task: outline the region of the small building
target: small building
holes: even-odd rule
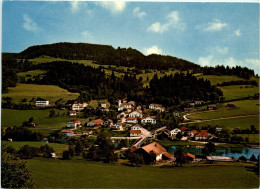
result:
[[[191,108],[184,108],[184,112],[192,112],[194,110]]]
[[[96,131],[100,129],[101,127],[101,125],[96,125],[98,126],[93,127],[93,131]]]
[[[65,129],[60,131],[66,136],[70,137],[74,135],[74,132],[72,130],[68,130],[67,128],[67,130]]]
[[[56,158],[56,154],[54,153],[50,153],[50,154],[52,158]]]
[[[145,116],[141,118],[141,123],[146,124],[147,123],[156,124],[156,117],[154,116]]]
[[[184,153],[185,162],[189,163],[194,161],[195,159],[195,155],[192,154],[187,152],[188,153]]]
[[[142,118],[143,116],[142,112],[140,110],[138,111],[134,111],[129,114],[129,117],[133,117]]]
[[[162,106],[164,105],[158,104],[153,103],[149,105],[149,109],[158,110],[161,112],[165,111],[165,108]]]
[[[202,105],[206,102],[203,101],[194,101],[195,105]]]
[[[85,102],[81,103],[77,103],[76,101],[72,104],[71,109],[73,110],[77,110],[78,111],[82,110],[89,105],[88,104],[88,103]]]
[[[106,122],[105,120],[103,125],[108,126],[109,126],[109,127],[113,125],[113,121],[111,119],[107,119]]]
[[[101,102],[100,105],[100,107],[106,109],[107,107],[107,106],[106,102]]]
[[[216,110],[217,108],[217,106],[215,105],[208,105],[207,108],[209,110]]]
[[[135,125],[131,127],[131,130],[141,130],[141,126],[139,125]]]
[[[134,137],[141,136],[141,130],[130,130],[130,137]]]
[[[206,131],[200,131],[199,133],[195,135],[195,140],[208,140],[210,138],[211,134]]]
[[[183,126],[179,128],[181,130],[182,136],[188,128],[187,128],[184,126]]]
[[[126,120],[126,122],[130,124],[133,123],[137,123],[138,121],[136,117],[128,117]]]
[[[132,106],[136,106],[136,105],[135,101],[129,101],[129,102]]]
[[[114,130],[118,130],[122,131],[123,129],[122,123],[119,122],[114,124],[110,127]]]
[[[221,132],[222,131],[222,127],[217,126],[216,128],[215,128],[217,132]]]
[[[104,123],[105,122],[101,119],[95,119],[97,120],[93,120],[87,123],[87,126],[93,127],[99,125],[103,125]]]
[[[42,98],[37,98],[36,101],[36,107],[45,107],[49,105],[49,101],[46,100]]]
[[[225,162],[230,162],[234,161],[231,157],[223,156],[206,156],[206,158],[208,161],[212,161]]]
[[[67,128],[75,129],[80,126],[81,126],[81,122],[78,120],[70,120],[72,121],[68,121],[67,124]]]
[[[77,115],[77,111],[75,110],[71,110],[70,112],[69,110],[69,115],[72,116],[76,116]]]
[[[168,132],[171,137],[175,136],[180,132],[182,131],[178,128],[174,128],[174,129],[169,128],[168,130],[167,128],[167,134]]]
[[[174,112],[173,115],[175,117],[179,117],[180,115],[180,113],[178,112]]]

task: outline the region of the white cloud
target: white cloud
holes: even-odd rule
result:
[[[222,47],[224,48],[217,47],[216,49],[218,53],[223,54],[227,54],[229,49],[227,48],[229,47]]]
[[[145,49],[145,53],[146,55],[155,54],[162,54],[162,50],[157,47],[159,46],[155,45],[147,49]]]
[[[105,9],[109,10],[110,12],[114,14],[119,13],[120,13],[124,10],[126,6],[126,2],[124,1],[104,1],[100,2],[95,3]]]
[[[81,32],[81,35],[85,38],[92,38],[92,34],[86,30],[86,31]]]
[[[140,7],[136,7],[135,9],[134,7],[133,14],[133,15],[139,17],[141,20],[145,15],[146,17],[146,12],[142,11],[141,11]]]
[[[87,2],[81,1],[69,1],[69,2],[71,6],[70,8],[72,13],[76,13],[80,11],[80,10],[84,8],[85,10],[87,7]]]
[[[23,20],[24,20],[23,24],[23,28],[28,31],[35,32],[36,32],[43,30],[39,27],[38,27],[36,22],[34,22],[30,16],[26,14],[23,14]]]
[[[241,36],[241,33],[239,28],[238,30],[234,31],[234,34],[237,36]]]
[[[159,23],[161,22],[156,22],[152,24],[148,27],[147,31],[159,33],[164,33],[166,31],[170,28],[179,29],[179,30],[184,31],[186,29],[186,25],[185,23],[180,21],[180,19],[178,11],[172,11],[171,13],[167,15],[167,22],[163,24]]]
[[[211,63],[213,56],[209,55],[211,56],[203,57],[199,57],[198,62],[199,65],[204,66],[211,66]]]
[[[256,73],[260,74],[260,60],[258,59],[246,59],[245,61],[246,65],[245,66],[251,69],[254,68],[255,72]]]
[[[228,24],[220,21],[219,19],[213,19],[212,21],[207,23],[208,24],[198,25],[197,24],[196,29],[199,29],[205,31],[220,31],[224,28],[228,26]]]

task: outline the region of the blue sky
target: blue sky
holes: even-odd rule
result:
[[[125,2],[121,1],[113,2],[96,2],[76,1],[72,2],[52,1],[4,1],[2,5],[2,52],[20,52],[30,46],[34,45],[55,43],[56,42],[82,42],[111,45],[116,48],[119,47],[132,47],[146,54],[154,53],[173,56],[185,59],[201,65],[213,66],[219,64],[233,66],[237,65],[244,66],[254,69],[256,73],[260,73],[259,50],[259,4],[255,3],[199,3],[155,2]]]

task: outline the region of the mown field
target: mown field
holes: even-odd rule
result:
[[[257,188],[259,184],[258,176],[254,172],[250,171],[243,167],[223,166],[189,167],[187,168],[163,168],[151,166],[133,167],[115,164],[115,165],[91,162],[80,160],[61,160],[37,158],[32,159],[27,161],[35,182],[36,188]]]
[[[259,112],[259,101],[257,100],[240,100],[242,101],[237,101],[231,102],[238,108],[233,109],[227,108],[219,109],[216,111],[198,113],[192,114],[188,116],[187,117],[193,120],[202,119],[200,120],[210,119],[214,119],[224,117],[238,116],[243,115],[254,114],[258,114]],[[226,104],[225,102],[224,107]]]
[[[63,89],[57,86],[51,85],[47,85],[27,84],[22,84],[18,83],[16,87],[9,87],[9,92],[2,95],[2,97],[12,97],[15,102],[19,102],[23,99],[26,98],[28,102],[29,101],[34,97],[35,98],[40,97],[50,101],[50,103],[54,103],[57,100],[61,98],[66,101],[74,99],[78,97],[80,93],[73,93],[69,92],[65,89]]]
[[[11,141],[13,142],[5,141],[0,141],[7,146],[11,146],[15,148],[17,150],[19,150],[22,146],[27,145],[29,145],[31,147],[40,147],[47,144],[54,149],[55,153],[57,154],[61,154],[63,151],[68,149],[68,145],[64,144],[52,143],[40,142],[24,141]]]

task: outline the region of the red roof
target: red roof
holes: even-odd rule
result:
[[[99,125],[103,123],[104,121],[101,119],[95,119],[97,120],[93,120],[92,122],[97,125]]]
[[[73,110],[71,110],[70,113],[77,113],[77,111]]]
[[[102,126],[99,125],[94,127],[93,126],[93,130],[97,130]]]
[[[180,127],[182,128],[178,128],[182,131],[184,131],[188,129],[184,126]]]
[[[195,103],[204,103],[204,101],[195,101]]]
[[[198,134],[198,131],[196,130],[192,130],[192,131],[194,135]]]
[[[173,155],[167,152],[164,152],[163,155],[168,158],[170,159]]]
[[[81,122],[78,120],[73,120],[70,122],[79,123]]]
[[[212,134],[210,134],[206,132],[201,132],[197,134],[196,133],[196,137],[208,137]]]
[[[142,116],[141,120],[145,119],[149,117],[153,119],[157,118],[155,117],[157,116],[151,116],[147,115],[143,117]]]
[[[195,155],[192,154],[187,152],[188,153],[184,153],[184,156],[191,157],[193,159],[195,159]]]
[[[130,134],[141,134],[141,130],[130,130]]]
[[[134,117],[128,117],[127,120],[136,120],[138,118]]]
[[[130,152],[134,152],[136,150],[140,148],[138,147],[129,147]]]
[[[146,151],[148,154],[152,151],[157,155],[155,156],[157,156],[167,151],[166,150],[166,149],[156,142],[152,142],[154,143],[151,143],[147,145],[142,147],[142,149]]]
[[[71,130],[64,130],[66,129],[60,131],[63,133],[69,133],[73,134],[75,133]]]

